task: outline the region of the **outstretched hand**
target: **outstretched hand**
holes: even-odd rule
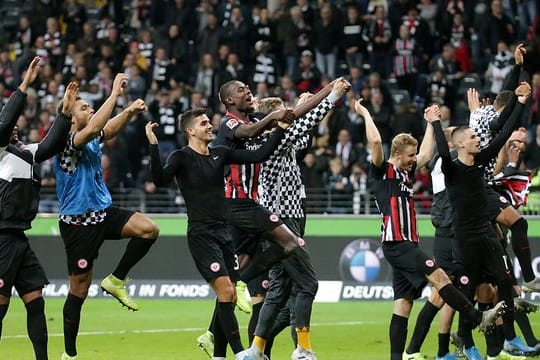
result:
[[[148,110],[144,100],[140,99],[136,99],[128,108],[132,113],[134,115],[138,114],[142,112],[146,112]]]
[[[471,113],[478,109],[481,105],[479,95],[477,90],[473,88],[469,88],[467,91],[467,101],[469,110]]]
[[[518,44],[515,49],[514,52],[515,63],[518,65],[523,65],[524,59],[524,55],[527,52],[523,44]]]
[[[35,56],[29,65],[26,71],[22,82],[19,88],[20,88],[21,91],[26,92],[26,91],[30,85],[34,82],[38,75],[41,67],[39,63],[41,59],[39,56]]]
[[[370,114],[367,108],[362,104],[363,98],[358,98],[354,103],[354,108],[357,114],[358,114],[363,117]]]
[[[62,102],[62,113],[66,115],[71,115],[79,92],[79,87],[77,82],[70,82],[66,88]]]
[[[123,95],[124,91],[127,86],[128,77],[126,74],[122,73],[118,73],[115,77],[112,87],[112,91],[111,95],[118,96],[119,96]]]
[[[351,88],[351,84],[344,78],[340,76],[333,84],[333,91],[334,91],[341,96],[345,95]]]
[[[158,140],[156,136],[153,131],[154,128],[159,126],[159,123],[149,122],[145,125],[145,132],[148,140],[150,144],[154,145],[158,144]]]
[[[424,114],[424,119],[430,123],[434,122],[435,121],[440,120],[441,116],[441,113],[440,108],[438,104],[434,104],[425,109]]]

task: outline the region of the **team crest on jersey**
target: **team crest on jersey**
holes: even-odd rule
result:
[[[4,285],[4,280],[0,278],[0,287],[1,289]]]
[[[228,126],[231,130],[232,129],[238,124],[238,120],[234,119],[231,119],[226,122],[227,128]]]
[[[425,265],[430,268],[434,267],[435,264],[433,260],[431,259],[429,259],[425,261]]]
[[[85,259],[79,259],[77,262],[77,266],[81,269],[85,269],[88,265],[88,261]]]
[[[469,283],[469,278],[466,276],[464,275],[460,277],[459,282],[463,285],[468,285]]]
[[[277,222],[279,221],[279,217],[275,214],[273,214],[269,216],[270,221],[273,222]]]
[[[504,196],[500,196],[499,199],[501,203],[505,203],[504,204],[508,202],[508,201]]]
[[[210,264],[210,270],[213,272],[217,272],[219,271],[221,266],[220,265],[218,262],[214,262]]]
[[[298,242],[297,240],[299,246],[302,247],[305,245],[305,240],[302,238],[298,238]]]
[[[266,279],[262,281],[261,284],[262,288],[264,289],[268,289],[269,287],[269,281]]]

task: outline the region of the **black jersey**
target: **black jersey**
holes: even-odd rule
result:
[[[377,206],[382,217],[382,242],[403,241],[411,241],[415,243],[419,241],[417,230],[416,215],[414,205],[412,184],[416,165],[410,172],[400,170],[397,166],[385,161],[378,167],[371,163],[370,170],[370,179],[372,182]]]
[[[484,168],[497,154],[510,136],[521,115],[523,108],[523,104],[517,103],[502,130],[487,147],[480,151],[474,158],[474,164],[470,166],[463,163],[457,159],[453,161],[451,157],[445,136],[439,121],[433,122],[438,150],[442,160],[442,167],[445,177],[445,181],[451,203],[454,210],[454,227],[456,234],[466,234],[471,235],[482,234],[491,226],[487,208],[487,199],[485,191]]]
[[[207,223],[224,222],[226,217],[226,210],[223,175],[225,166],[232,163],[237,164],[259,163],[271,155],[283,137],[284,132],[281,128],[277,128],[275,134],[261,147],[254,151],[233,149],[222,146],[211,148],[208,155],[203,155],[196,152],[188,146],[173,152],[167,160],[165,167],[161,166],[157,144],[151,146],[151,168],[153,180],[156,186],[165,186],[174,178],[185,200],[188,216],[188,223]]]

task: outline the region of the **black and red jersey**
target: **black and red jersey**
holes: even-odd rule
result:
[[[382,241],[408,241],[417,242],[419,241],[413,195],[413,180],[415,168],[410,172],[403,171],[396,166],[386,161],[385,160],[379,168],[371,162],[370,175],[378,209],[382,217]]]
[[[251,199],[258,202],[258,189],[259,185],[260,163],[254,164],[230,164],[225,169],[225,197],[229,199]],[[256,138],[252,139],[239,139],[234,136],[236,130],[240,125],[254,123],[260,120],[253,116],[249,115],[249,121],[242,119],[228,111],[220,122],[220,124],[217,137],[213,144],[225,146],[235,149],[257,150],[262,144],[260,139]]]

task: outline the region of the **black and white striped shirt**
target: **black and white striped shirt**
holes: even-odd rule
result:
[[[309,146],[309,131],[335,106],[334,102],[327,96],[320,104],[310,111],[303,117],[297,120],[289,127],[285,133],[285,137],[269,159],[263,163],[260,176],[261,190],[259,194],[261,205],[273,213],[285,218],[294,218],[299,219],[305,216],[302,204],[302,199],[306,197],[305,190],[302,180],[299,166],[296,161],[296,152]]]

